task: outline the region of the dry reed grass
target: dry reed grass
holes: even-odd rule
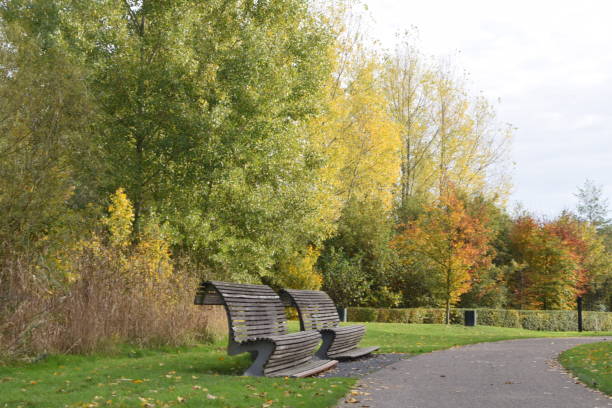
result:
[[[82,252],[73,262],[80,275],[77,280],[69,284],[55,281],[48,272],[19,257],[4,258],[0,267],[0,358],[11,358],[49,353],[87,353],[112,351],[118,344],[127,343],[141,346],[182,345],[214,339],[227,334],[227,325],[224,312],[215,308],[206,311],[192,303],[198,279],[176,271],[168,280],[142,279],[136,270],[122,268],[120,259],[108,251],[101,253]]]

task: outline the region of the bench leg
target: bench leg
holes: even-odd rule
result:
[[[244,371],[243,376],[264,376],[264,366],[275,349],[275,345],[271,342],[267,341],[259,341],[248,344],[238,345],[237,343],[230,351],[228,347],[228,354],[232,355],[239,354],[246,352],[249,352],[253,361],[250,367]]]
[[[334,332],[326,331],[321,332],[322,339],[322,343],[321,345],[315,354],[315,358],[322,359],[328,359],[327,353],[329,349],[333,343],[335,336]]]

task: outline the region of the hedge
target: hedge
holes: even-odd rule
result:
[[[545,310],[514,310],[492,309],[451,309],[451,324],[464,324],[464,310],[477,310],[477,323],[481,325],[551,331],[577,331],[577,312],[569,310],[557,311]],[[445,309],[423,308],[397,309],[386,309],[351,307],[348,311],[348,320],[356,322],[416,323],[444,323]],[[583,315],[583,326],[585,331],[612,331],[612,312],[601,312],[585,311]]]

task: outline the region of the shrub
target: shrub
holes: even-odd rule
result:
[[[548,331],[577,331],[577,313],[573,311],[515,310],[491,309],[476,309],[478,313],[477,322],[481,325]],[[349,321],[364,322],[409,323],[419,324],[428,323],[444,324],[444,309],[429,308],[385,309],[350,307],[347,312]],[[588,331],[612,331],[612,312],[596,312],[588,311],[583,314],[584,329]],[[464,324],[464,312],[471,309],[458,309],[451,309],[451,324]]]

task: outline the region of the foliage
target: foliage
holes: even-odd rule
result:
[[[559,237],[552,234],[533,218],[526,216],[518,219],[513,227],[510,237],[512,251],[517,261],[521,265],[509,280],[510,289],[513,294],[513,303],[521,308],[536,308],[553,309],[565,306],[570,307],[576,296],[575,287],[577,283],[575,272],[577,265],[568,249]]]
[[[388,113],[384,98],[376,79],[376,71],[377,67],[373,61],[365,61],[364,66],[350,67],[354,70],[347,86],[340,88],[330,86],[328,108],[326,114],[317,118],[317,122],[312,123],[314,139],[327,163],[323,175],[334,187],[333,192],[343,204],[355,200],[380,201],[387,209],[391,208],[394,188],[399,176],[399,129]]]
[[[608,273],[610,258],[592,226],[580,222],[569,214],[563,214],[554,221],[539,221],[528,215],[520,216],[513,225],[509,237],[510,247],[514,258],[519,265],[509,278],[509,286],[512,293],[512,303],[522,308],[566,309],[574,307],[576,296],[583,294],[598,277]]]
[[[86,150],[81,135],[87,128],[87,120],[93,109],[92,102],[83,85],[84,72],[81,68],[72,64],[73,59],[64,50],[49,46],[44,37],[31,36],[23,26],[0,18],[0,210],[2,214],[0,221],[0,253],[11,248],[25,252],[34,250],[39,240],[48,239],[48,233],[58,227],[79,229],[66,205],[74,193],[71,151]]]
[[[125,247],[130,243],[129,239],[132,233],[132,226],[134,219],[133,207],[126,195],[123,188],[119,188],[110,198],[111,203],[108,208],[109,216],[103,220],[109,231],[109,238],[112,244],[119,247]]]
[[[240,0],[204,2],[122,2],[104,1],[86,5],[49,0],[25,1],[14,0],[3,4],[3,17],[26,34],[22,37],[41,38],[46,45],[66,58],[57,66],[82,72],[78,96],[90,94],[97,111],[81,116],[90,126],[78,136],[87,138],[89,149],[78,149],[73,155],[86,160],[74,160],[75,205],[99,204],[118,187],[124,187],[134,206],[134,240],[139,238],[147,218],[153,215],[172,228],[175,250],[189,256],[193,262],[230,279],[255,280],[269,273],[277,254],[290,253],[318,240],[331,228],[319,218],[314,175],[320,164],[305,132],[305,124],[321,110],[318,101],[332,66],[325,51],[332,41],[327,28],[302,0],[291,0],[246,4]],[[21,50],[21,38],[12,36],[7,46]],[[39,75],[47,76],[39,61],[33,61]],[[83,153],[92,150],[96,160]],[[48,24],[35,23],[42,17]]]
[[[599,390],[612,397],[612,367],[610,362],[612,361],[612,341],[580,345],[564,352],[559,356],[559,360],[563,366],[567,369],[586,385],[595,389]]]
[[[332,246],[323,254],[319,262],[323,271],[323,289],[334,301],[337,306],[342,307],[359,305],[363,304],[368,292],[369,283],[366,276],[361,267],[361,259],[358,257],[351,258],[344,253],[342,249],[337,249]]]
[[[432,61],[426,58],[415,45],[414,34],[408,33],[399,38],[395,51],[387,56],[382,77],[389,108],[395,120],[401,128],[401,189],[399,197],[400,208],[406,207],[410,200],[423,196],[430,198],[442,194],[448,183],[452,183],[458,188],[469,193],[485,193],[490,197],[502,198],[508,195],[509,185],[506,175],[507,156],[512,130],[510,126],[501,126],[497,121],[493,106],[484,99],[468,96],[465,76],[456,75],[451,63],[447,61]]]
[[[458,301],[461,295],[467,292],[471,286],[472,276],[480,268],[487,268],[490,261],[489,231],[482,217],[475,216],[467,213],[464,205],[453,189],[449,188],[437,204],[427,206],[421,216],[414,221],[407,224],[404,229],[393,241],[393,245],[401,254],[405,267],[409,268],[416,263],[424,265],[433,285],[429,288],[431,295],[446,306],[448,323],[450,306]]]
[[[595,228],[604,248],[600,245],[596,245],[598,251],[607,254],[607,259],[608,263],[612,262],[610,255],[612,252],[612,225],[607,217],[609,212],[609,207],[608,200],[604,198],[601,186],[598,186],[589,180],[586,180],[583,186],[579,188],[576,196],[579,200],[576,210],[579,219],[588,223]],[[608,264],[607,271],[597,274],[591,282],[589,290],[585,297],[587,307],[594,309],[612,310],[612,267]],[[589,257],[602,259],[601,255],[593,257],[589,252]],[[591,233],[591,242],[593,242],[593,238]]]
[[[396,256],[389,244],[394,232],[390,214],[382,201],[353,199],[345,205],[338,223],[336,235],[324,242],[325,248],[319,265],[324,274],[324,287],[335,294],[331,297],[341,305],[367,304],[381,306],[396,306],[399,301],[397,291],[392,288]],[[354,280],[350,285],[348,279]]]
[[[274,283],[279,286],[287,288],[316,290],[320,289],[323,281],[323,279],[319,271],[316,270],[315,266],[320,254],[314,247],[310,246],[302,253],[296,252],[290,256],[281,259],[278,265],[279,270],[277,274],[279,281]]]

